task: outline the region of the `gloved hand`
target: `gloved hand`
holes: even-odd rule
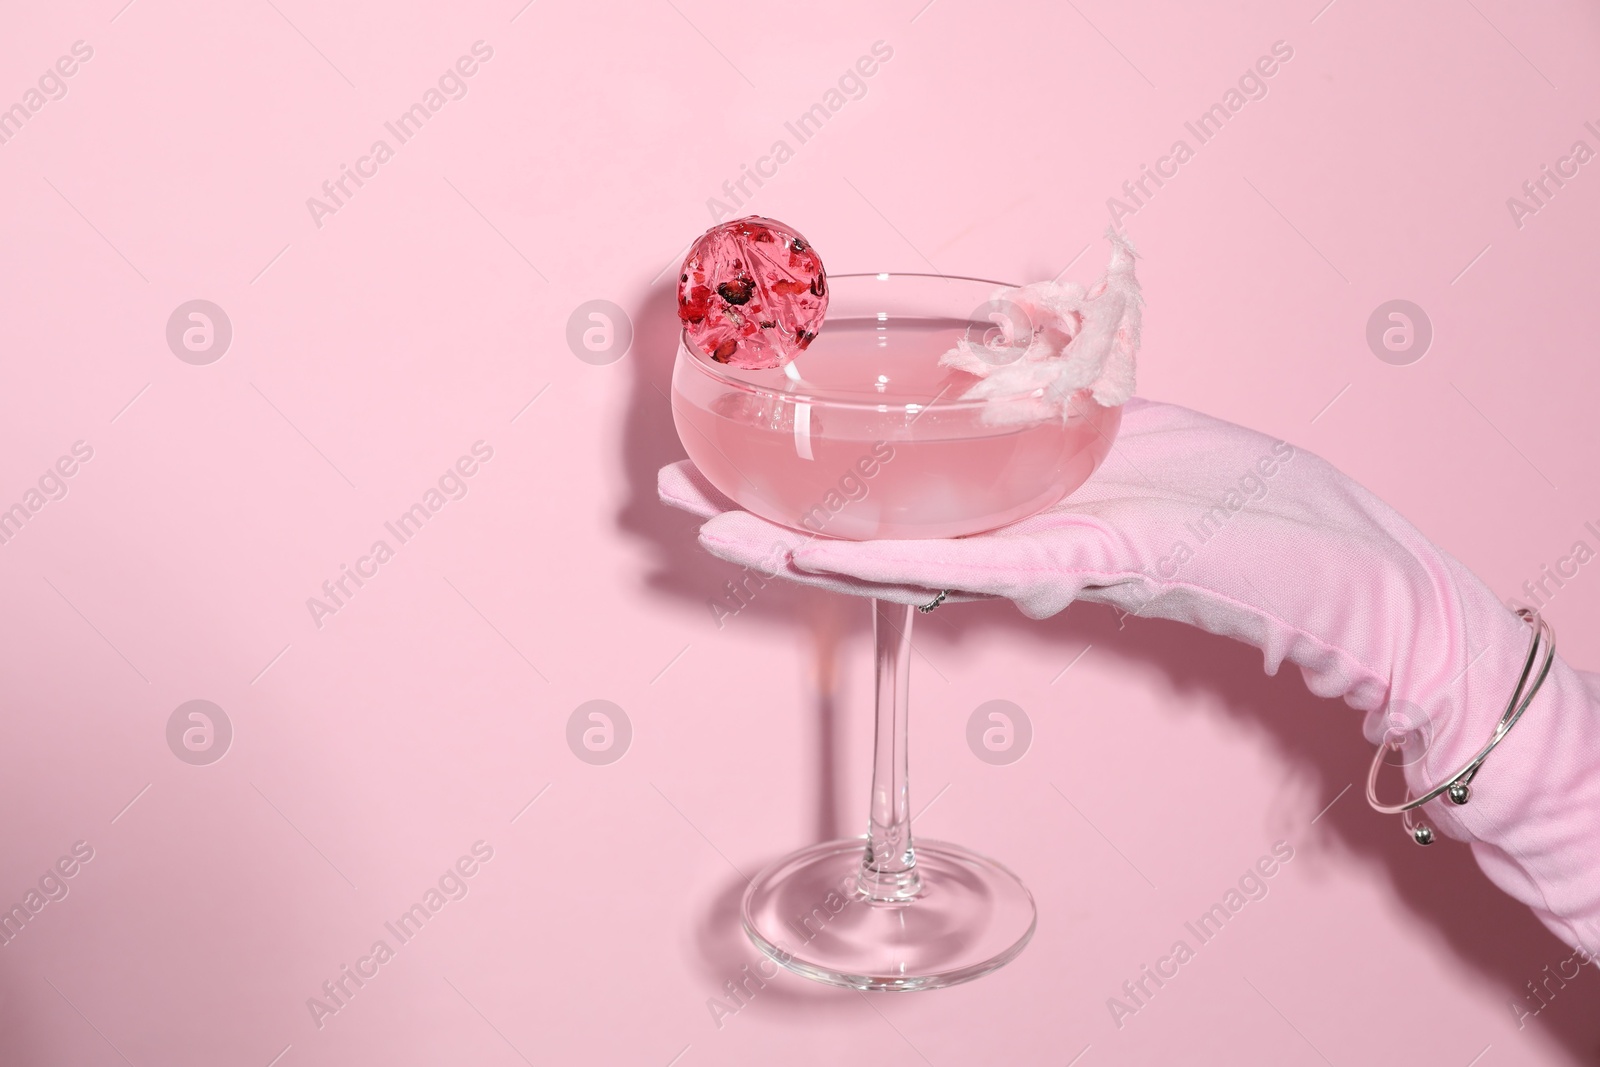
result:
[[[1464,566],[1427,540],[1393,509],[1317,456],[1246,429],[1177,406],[1134,399],[1126,403],[1120,434],[1104,466],[1063,504],[1000,530],[959,539],[847,542],[790,531],[738,509],[685,460],[661,470],[660,499],[706,518],[699,540],[708,551],[735,564],[839,592],[923,605],[947,589],[949,602],[994,597],[1010,599],[1030,618],[1050,617],[1078,599],[1110,605],[1121,613],[1181,621],[1261,648],[1269,675],[1287,660],[1299,666],[1311,691],[1366,712],[1365,734],[1376,745],[1392,731],[1418,732],[1429,739],[1425,753],[1405,769],[1414,795],[1447,779],[1488,741],[1521,673],[1531,630]],[[1429,823],[1471,844],[1478,863],[1499,887],[1528,905],[1567,944],[1600,951],[1600,676],[1580,674],[1557,659],[1535,701],[1479,772],[1466,807],[1437,800],[1426,806]]]

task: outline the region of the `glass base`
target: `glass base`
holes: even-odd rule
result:
[[[920,892],[910,901],[874,901],[858,888],[866,838],[828,841],[785,856],[760,873],[743,896],[742,914],[745,931],[759,949],[782,966],[815,981],[858,990],[911,991],[955,985],[991,973],[1017,956],[1035,933],[1036,911],[1031,894],[1013,873],[993,861],[955,845],[919,839],[914,847]]]

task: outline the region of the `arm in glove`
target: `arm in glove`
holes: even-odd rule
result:
[[[1406,771],[1413,792],[1444,781],[1488,741],[1522,670],[1531,632],[1482,582],[1379,499],[1317,456],[1255,432],[1176,406],[1135,399],[1126,404],[1121,432],[1105,465],[1065,503],[1003,529],[960,539],[850,542],[807,536],[744,513],[709,485],[687,460],[661,470],[661,500],[707,518],[699,539],[712,554],[765,573],[846,593],[922,605],[946,589],[951,601],[1004,597],[1033,619],[1053,615],[1079,599],[1109,605],[1123,613],[1180,621],[1261,648],[1268,674],[1292,661],[1316,695],[1341,698],[1366,715],[1365,735],[1377,745],[1389,731],[1426,729],[1432,744]],[[1480,865],[1497,885],[1532,908],[1551,930],[1573,946],[1600,951],[1600,676],[1577,672],[1558,659],[1527,713],[1490,756],[1464,808],[1436,800],[1429,805],[1430,822],[1471,845]]]

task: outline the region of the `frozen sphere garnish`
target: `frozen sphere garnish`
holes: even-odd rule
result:
[[[689,340],[713,361],[744,369],[769,369],[784,366],[806,348],[819,332],[828,304],[826,276],[819,256],[801,234],[776,220],[753,216],[716,225],[700,237],[690,249],[681,269],[678,290],[679,315]]]

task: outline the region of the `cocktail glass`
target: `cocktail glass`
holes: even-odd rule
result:
[[[1026,518],[1060,501],[1088,478],[1110,450],[1122,409],[1097,405],[1085,392],[1053,405],[1037,391],[993,399],[960,399],[975,377],[940,365],[938,358],[961,338],[989,338],[996,363],[1018,354],[994,339],[995,292],[1006,283],[940,275],[882,273],[832,276],[827,323],[808,349],[782,369],[748,371],[715,363],[683,336],[673,372],[672,405],[679,437],[693,462],[720,491],[757,516],[814,536],[857,540],[955,537],[983,532]],[[953,985],[985,975],[1015,958],[1033,935],[1037,913],[1030,892],[1002,865],[958,845],[912,838],[908,780],[907,727],[913,606],[873,599],[876,684],[875,741],[868,829],[864,837],[825,842],[785,856],[757,875],[742,898],[743,929],[762,952],[789,969],[820,982],[863,990],[919,990]]]

